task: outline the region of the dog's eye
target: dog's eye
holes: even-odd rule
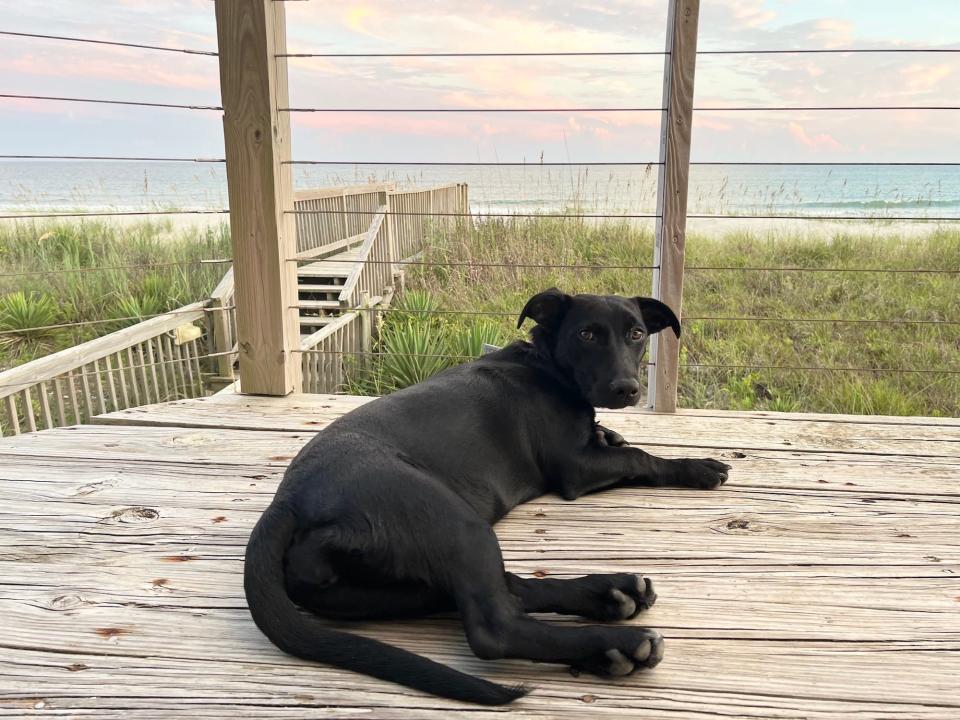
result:
[[[594,340],[595,336],[594,332],[590,330],[584,329],[579,332],[579,336],[583,341],[590,342]]]
[[[634,327],[631,331],[630,336],[631,341],[637,341],[642,340],[645,334],[643,330],[638,327]]]

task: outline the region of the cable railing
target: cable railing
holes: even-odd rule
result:
[[[513,318],[514,313],[488,309],[447,307],[417,311],[384,302],[431,272],[460,271],[478,280],[483,272],[589,273],[625,271],[648,272],[657,278],[674,271],[658,253],[651,262],[576,261],[564,262],[492,261],[487,257],[435,257],[434,246],[447,248],[481,230],[485,223],[536,223],[542,220],[613,222],[647,221],[674,228],[677,212],[660,204],[655,212],[599,211],[580,206],[572,210],[506,211],[468,203],[465,184],[460,183],[441,204],[431,205],[414,190],[394,193],[375,188],[298,197],[281,212],[295,224],[297,251],[284,259],[296,271],[349,255],[352,269],[345,283],[366,283],[362,292],[346,292],[335,276],[312,286],[334,289],[304,296],[301,284],[297,303],[282,308],[301,312],[309,304],[326,326],[310,326],[295,352],[304,356],[302,369],[307,390],[341,391],[349,379],[350,358],[385,359],[391,353],[375,349],[386,318]],[[960,48],[885,47],[704,49],[694,53],[670,46],[665,51],[639,50],[567,51],[296,52],[274,47],[273,59],[313,58],[353,60],[403,58],[482,60],[486,59],[663,57],[669,69],[697,57],[726,56],[957,54]],[[276,113],[385,114],[562,114],[659,113],[665,118],[678,111],[676,89],[666,88],[663,103],[611,105],[593,103],[495,107],[312,107],[277,101]],[[722,311],[684,315],[684,323],[860,328],[930,328],[946,332],[960,324],[950,317],[808,317],[758,312],[731,313]],[[642,167],[665,174],[671,161],[663,156],[656,160],[481,161],[299,158],[280,156],[278,167],[341,165],[383,167],[541,168]],[[779,274],[813,278],[833,275],[950,278],[960,275],[960,267],[845,266],[834,262],[778,265],[749,262],[742,264],[685,264],[679,273]],[[952,225],[960,218],[944,213],[782,213],[772,209],[761,212],[681,212],[683,221],[869,222]],[[680,370],[758,370],[788,373],[862,373],[872,375],[955,375],[960,371],[950,368],[914,368],[872,364],[694,362],[683,358],[675,363]],[[689,113],[836,113],[910,111],[942,113],[960,111],[954,103],[831,105],[792,103],[759,105],[692,103],[692,89],[686,107]],[[686,167],[884,167],[960,168],[960,161],[773,161],[769,160],[686,160]],[[31,220],[92,217],[115,218],[174,215],[227,216],[229,209],[175,209],[5,213],[0,220]],[[212,56],[229,63],[222,52],[44,34],[0,31],[0,35],[36,41],[95,44],[137,50]],[[50,160],[203,163],[227,163],[224,158],[22,153],[0,155],[3,160]],[[226,112],[229,116],[231,106],[166,103],[106,98],[3,94],[0,98]],[[201,356],[217,360],[223,378],[232,369],[233,347]],[[199,266],[204,263],[229,263],[225,258],[198,261],[143,264],[140,269]],[[124,264],[64,269],[64,273],[90,273],[134,269]],[[221,302],[213,314],[233,319],[233,304]],[[32,277],[45,271],[1,272],[0,277]],[[244,330],[233,325],[228,334],[233,342]],[[471,356],[438,354],[449,360],[464,360]],[[367,227],[379,220],[382,228],[371,234]],[[118,321],[85,320],[80,326]],[[69,323],[31,329],[59,329]],[[362,265],[356,262],[358,247],[362,254]],[[337,298],[320,299],[326,291]],[[391,194],[389,204],[379,202]]]

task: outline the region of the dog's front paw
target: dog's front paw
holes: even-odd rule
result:
[[[727,481],[731,466],[713,459],[685,459],[680,461],[679,485],[701,489],[715,489]]]
[[[627,441],[619,434],[596,423],[595,427],[596,439],[601,446],[618,447],[623,447],[628,445]]]

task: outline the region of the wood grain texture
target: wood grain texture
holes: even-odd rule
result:
[[[664,71],[663,112],[661,122],[661,143],[657,201],[658,205],[654,257],[653,296],[666,304],[681,318],[682,310],[685,240],[698,23],[700,0],[670,0],[668,8],[667,42]],[[653,336],[650,348],[650,356],[654,363],[649,370],[649,405],[658,412],[672,412],[676,409],[679,365],[679,339],[669,331]]]
[[[526,576],[572,577],[592,572],[643,571],[657,583],[658,604],[635,622],[658,628],[667,637],[667,657],[655,671],[612,682],[569,674],[563,667],[518,661],[482,662],[471,654],[456,619],[350,624],[349,631],[386,640],[482,677],[533,686],[533,693],[508,709],[477,709],[282,655],[258,632],[249,617],[242,589],[243,551],[248,534],[279,483],[287,463],[320,427],[369,399],[310,395],[268,398],[225,394],[107,415],[102,425],[52,429],[0,440],[0,645],[0,715],[115,718],[447,718],[461,713],[480,718],[735,718],[952,720],[960,714],[960,476],[960,425],[939,419],[871,423],[870,418],[808,418],[778,414],[610,413],[603,422],[629,437],[659,440],[662,456],[717,454],[734,466],[728,486],[715,492],[625,488],[568,502],[548,495],[519,507],[496,527],[508,569]],[[577,619],[546,616],[552,622],[571,624]]]
[[[275,56],[286,52],[284,3],[270,0],[216,0],[216,11],[226,160],[234,266],[235,297],[240,367],[243,393],[284,396],[300,387],[300,361],[293,353],[299,342],[296,265],[286,261],[297,253],[292,180],[289,113],[277,111],[288,106],[287,59]]]
[[[748,415],[725,416],[692,411],[658,414],[635,411],[600,411],[597,417],[604,425],[620,430],[629,441],[652,448],[670,446],[739,451],[781,450],[818,453],[891,454],[921,458],[954,457],[960,449],[960,424],[941,425],[924,422],[922,418],[902,418],[904,422],[916,419],[916,424],[904,425],[890,423],[834,422],[822,417],[806,421],[791,415],[782,418],[776,413],[767,413],[752,420]],[[210,397],[126,410],[97,417],[93,422],[100,424],[143,424],[221,428],[303,431],[315,431],[343,413],[368,402],[374,398],[352,396],[301,394],[286,398],[250,399],[239,395]],[[742,431],[746,422],[752,430],[748,435]]]

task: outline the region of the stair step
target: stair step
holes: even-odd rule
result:
[[[318,292],[335,293],[339,294],[343,289],[344,285],[320,284],[301,283],[299,285],[299,290],[302,292],[308,291],[309,292]]]
[[[338,300],[310,300],[300,299],[298,302],[298,308],[303,309],[337,310],[341,308]]]
[[[318,277],[341,278],[345,279],[350,275],[348,270],[333,269],[324,267],[317,267],[305,266],[298,268],[298,275],[301,277]]]
[[[340,318],[333,316],[299,316],[300,325],[312,325],[323,326]]]

